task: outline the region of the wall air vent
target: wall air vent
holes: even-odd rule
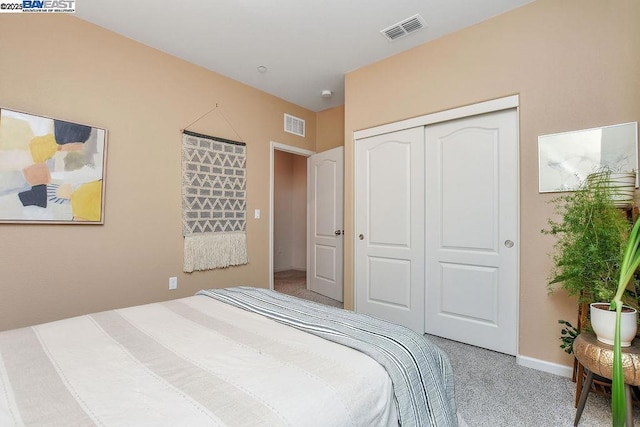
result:
[[[285,132],[291,133],[305,138],[305,120],[299,118],[285,113],[284,116],[284,128]]]
[[[400,22],[384,29],[380,31],[389,41],[394,41],[398,39],[406,36],[412,33],[421,29],[426,28],[426,24],[424,20],[420,15],[417,14]]]

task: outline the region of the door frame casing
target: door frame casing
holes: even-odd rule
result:
[[[437,112],[353,132],[353,138],[354,144],[360,139],[384,134],[421,126],[427,126],[452,120],[510,109],[516,109],[518,141],[519,139],[519,94],[508,96]],[[356,302],[358,289],[355,285],[358,281],[355,265],[357,244],[354,232],[352,251],[353,267],[354,299],[354,308],[357,312]],[[516,245],[517,252],[516,261],[516,295],[520,295],[520,245]],[[518,190],[517,198],[517,217],[516,224],[518,238],[520,233],[520,203],[519,160],[517,167]],[[516,356],[519,352],[519,298],[516,298],[516,337]],[[356,204],[353,211],[353,222],[356,222],[358,208]],[[353,155],[353,170],[356,171],[356,156]],[[358,190],[354,187],[354,199]]]
[[[274,289],[274,282],[273,278],[274,274],[274,268],[273,264],[274,260],[273,246],[274,240],[274,175],[275,172],[274,167],[275,151],[282,151],[297,155],[303,156],[307,158],[316,153],[313,151],[272,141],[270,141],[270,173],[269,208],[269,259],[268,263],[269,285],[269,289]],[[309,214],[307,212],[307,231],[309,227]],[[307,255],[309,252],[309,246],[307,241]]]

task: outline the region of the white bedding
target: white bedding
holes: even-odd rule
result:
[[[194,296],[177,300],[99,313],[0,333],[0,425],[120,425],[143,426],[159,425],[184,426],[212,425],[371,426],[398,425],[391,381],[383,367],[364,354],[204,296]]]

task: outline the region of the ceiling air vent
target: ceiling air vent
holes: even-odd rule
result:
[[[305,120],[299,118],[285,113],[284,116],[284,131],[290,133],[303,137],[305,136]]]
[[[420,15],[417,14],[389,27],[380,32],[390,41],[394,41],[398,39],[408,35],[413,32],[417,31],[426,27],[426,24],[424,20]]]

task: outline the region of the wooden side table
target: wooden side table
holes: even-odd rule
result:
[[[573,351],[575,356],[578,361],[588,372],[585,384],[581,388],[577,387],[576,392],[581,394],[573,426],[577,426],[586,402],[587,397],[592,386],[594,374],[608,379],[612,379],[613,363],[613,346],[598,341],[593,333],[582,333],[574,340]],[[640,340],[635,340],[631,347],[622,348],[622,361],[624,373],[627,408],[626,427],[633,426],[633,412],[631,394],[631,386],[640,386]]]

